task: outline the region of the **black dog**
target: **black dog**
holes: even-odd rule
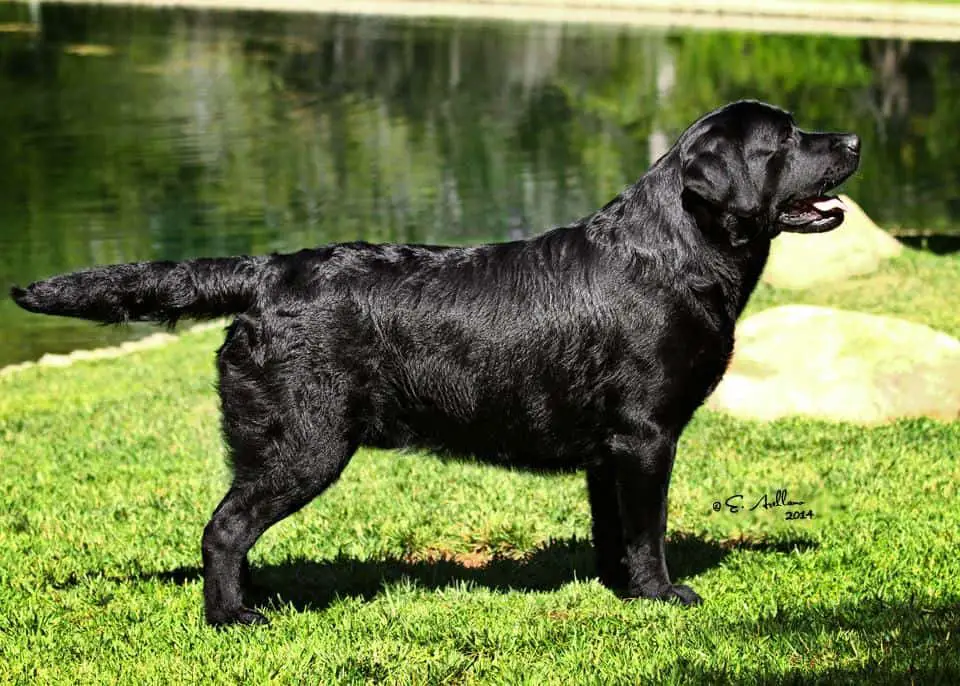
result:
[[[787,112],[756,102],[737,102],[701,118],[641,179],[592,216],[529,240],[472,247],[340,244],[293,254],[115,265],[69,274],[11,290],[16,303],[30,311],[110,322],[236,316],[218,353],[223,428],[235,471],[233,484],[203,533],[205,616],[211,624],[266,622],[264,616],[242,604],[248,551],[267,528],[304,506],[335,482],[358,446],[419,447],[503,465],[540,470],[586,470],[599,577],[628,596],[696,603],[701,599],[689,587],[671,584],[664,555],[667,493],[677,441],[688,420],[721,379],[733,349],[735,323],[762,271],[771,241],[780,231],[820,232],[842,224],[843,204],[822,194],[852,175],[859,162],[858,136],[801,132]]]

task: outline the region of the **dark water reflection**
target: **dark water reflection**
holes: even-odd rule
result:
[[[882,225],[960,234],[958,184],[960,89],[956,78],[960,52],[958,45],[816,37],[624,30],[605,28],[244,13],[43,5],[37,18],[24,5],[0,5],[0,283],[21,282],[95,263],[286,250],[337,240],[460,242],[506,238],[576,218],[597,207],[644,171],[652,153],[704,111],[741,96],[765,99],[793,109],[804,126],[858,130],[864,140],[865,161],[848,190]],[[0,364],[118,340],[131,334],[78,322],[25,315],[5,300],[0,305]]]

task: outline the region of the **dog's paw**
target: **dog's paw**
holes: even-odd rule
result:
[[[234,612],[228,612],[218,613],[213,616],[208,616],[207,620],[208,624],[217,627],[224,627],[232,625],[243,625],[252,626],[269,624],[269,620],[261,613],[247,608],[241,608]]]
[[[688,586],[668,583],[653,590],[649,588],[633,592],[627,591],[620,596],[626,600],[636,600],[643,599],[675,603],[684,606],[694,606],[702,604],[702,598]]]
[[[660,591],[655,595],[651,599],[668,602],[677,603],[684,606],[696,606],[703,603],[702,599],[691,587],[684,585],[677,585],[671,584]]]

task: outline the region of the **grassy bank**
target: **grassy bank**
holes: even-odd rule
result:
[[[492,683],[785,682],[955,683],[960,677],[960,527],[960,422],[906,421],[876,429],[803,421],[752,424],[701,411],[684,437],[672,484],[669,554],[674,576],[697,588],[707,603],[695,610],[618,600],[592,580],[588,510],[581,478],[533,476],[386,452],[362,451],[330,493],[268,533],[252,554],[256,578],[271,591],[262,599],[274,624],[266,629],[213,631],[202,625],[199,535],[227,480],[218,436],[212,362],[218,331],[189,334],[168,347],[62,369],[37,367],[0,378],[0,494],[0,683],[109,682],[132,683],[279,682],[338,683]],[[960,259],[909,254],[873,276],[789,298],[907,315],[958,334],[960,325],[952,308]],[[781,511],[714,512],[713,503],[738,493],[751,501],[782,487],[816,514],[813,519],[786,522]],[[786,295],[763,288],[752,308],[774,304]]]

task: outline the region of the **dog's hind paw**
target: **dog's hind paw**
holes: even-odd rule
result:
[[[233,625],[245,625],[250,626],[265,625],[269,624],[269,620],[261,613],[247,608],[241,608],[236,611],[229,613],[219,613],[215,616],[208,616],[207,620],[208,624],[217,627],[223,627]]]
[[[684,585],[670,585],[655,595],[653,599],[662,601],[678,603],[684,606],[695,606],[703,603],[702,599],[691,587]]]

